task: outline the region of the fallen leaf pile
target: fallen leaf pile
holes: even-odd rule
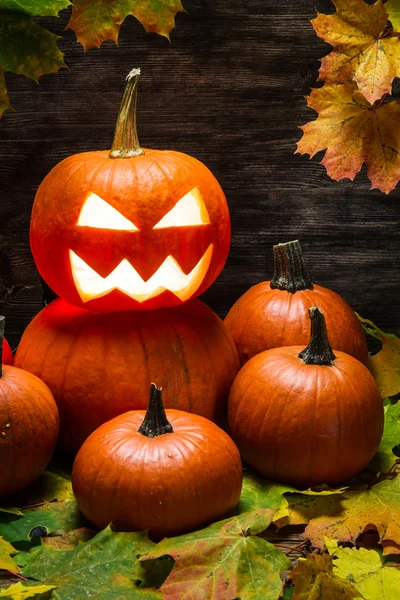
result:
[[[159,599],[256,600],[330,600],[360,598],[367,600],[397,600],[400,587],[400,474],[398,456],[400,450],[400,395],[398,338],[382,332],[371,322],[359,317],[367,332],[382,341],[382,348],[371,360],[371,366],[382,394],[390,392],[391,397],[385,399],[385,430],[378,453],[362,474],[335,490],[323,485],[313,489],[303,490],[269,481],[245,469],[241,498],[235,512],[201,530],[155,542],[149,539],[146,532],[132,533],[114,532],[111,526],[100,532],[94,529],[80,513],[73,496],[69,469],[56,464],[35,485],[0,506],[0,572],[7,575],[0,579],[0,596],[17,600],[27,598],[67,600],[83,600],[87,598],[147,600]],[[366,544],[367,535],[373,540]]]
[[[320,14],[311,22],[317,35],[333,47],[332,51],[320,61],[319,80],[325,82],[322,88],[313,89],[307,100],[308,106],[318,113],[317,119],[301,127],[304,135],[298,144],[297,152],[314,156],[317,152],[326,150],[322,163],[333,180],[348,178],[353,180],[365,162],[372,186],[386,193],[394,189],[400,178],[400,155],[399,132],[397,128],[400,112],[400,101],[386,96],[392,93],[393,78],[400,77],[400,0],[390,0],[385,4],[380,0],[368,5],[364,0],[332,0],[337,10],[333,15]]]
[[[5,71],[24,75],[37,82],[41,75],[57,72],[61,68],[66,66],[62,53],[56,44],[60,37],[53,34],[32,19],[32,17],[57,16],[61,10],[69,8],[71,17],[67,28],[75,31],[78,40],[86,50],[95,46],[99,46],[106,40],[118,41],[120,27],[127,16],[132,15],[138,19],[147,31],[157,33],[168,38],[174,26],[176,13],[184,10],[180,0],[73,0],[42,0],[38,2],[34,0],[5,0],[0,3],[0,116],[6,110],[11,108],[6,86]]]

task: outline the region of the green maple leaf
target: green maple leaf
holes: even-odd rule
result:
[[[4,73],[8,71],[24,75],[37,82],[41,75],[55,72],[65,65],[62,54],[58,48],[56,42],[59,38],[31,20],[30,16],[48,16],[57,15],[60,10],[70,5],[70,0],[46,0],[42,2],[31,0],[0,0],[0,117],[4,110],[11,108],[8,97]]]
[[[239,513],[249,512],[256,510],[277,510],[283,516],[287,514],[288,502],[284,495],[285,493],[294,492],[300,492],[296,488],[269,481],[246,470],[243,475],[242,491],[238,508]]]
[[[75,530],[86,523],[75,501],[70,481],[51,472],[46,472],[36,483],[12,499],[12,504],[18,508],[3,509],[11,512],[0,512],[0,536],[11,543],[22,542],[30,542],[35,533],[41,536],[57,531],[64,531]]]
[[[325,554],[322,555],[314,554],[305,559],[300,558],[297,565],[288,575],[293,582],[295,587],[294,594],[291,600],[336,600],[339,598],[342,600],[349,600],[362,597],[352,584],[338,576],[333,570],[333,564],[332,557]]]
[[[22,13],[32,16],[57,16],[62,9],[66,8],[71,4],[70,0],[0,0],[0,11],[10,11]]]
[[[53,591],[55,586],[41,585],[31,585],[33,584],[26,585],[19,582],[8,587],[0,591],[0,598],[9,598],[12,600],[24,600],[27,598],[34,600],[40,598],[49,598],[49,592]]]
[[[290,561],[279,549],[257,535],[265,530],[274,511],[269,511],[270,515],[268,520],[266,509],[247,513],[215,523],[204,529],[188,534],[164,540],[151,551],[142,557],[141,561],[153,561],[167,555],[174,559],[174,568],[161,587],[164,600],[173,600],[179,598],[207,598],[207,600],[218,600],[222,598],[239,598],[243,599],[258,598],[265,600],[277,600],[282,590],[281,571],[290,567]]]
[[[384,473],[389,471],[397,459],[400,454],[400,401],[396,404],[385,406],[385,420],[384,431],[382,439],[376,455],[369,465],[371,468]]]
[[[154,589],[143,587],[145,573],[139,561],[140,556],[155,546],[143,533],[114,533],[109,526],[88,542],[79,544],[74,550],[59,551],[48,545],[44,545],[36,552],[28,565],[22,569],[22,574],[56,588],[53,592],[52,597],[58,600],[80,600],[84,598],[100,598],[104,600],[119,600],[123,599],[144,600],[150,600],[161,599],[161,594]]]
[[[117,42],[120,26],[128,15],[133,15],[140,21],[147,31],[155,32],[168,38],[175,24],[175,16],[177,12],[184,11],[180,0],[74,0],[71,19],[67,27],[76,31],[77,39],[83,46],[85,50],[94,46],[100,46],[104,41],[109,39]]]
[[[250,512],[255,511],[259,513],[264,510],[267,511],[274,510],[272,521],[283,520],[289,515],[289,503],[286,495],[295,494],[299,494],[309,496],[322,496],[343,493],[347,488],[343,487],[334,489],[324,485],[315,488],[302,491],[290,486],[267,480],[246,470],[243,475],[242,491],[238,507],[238,512],[242,514],[246,512]]]
[[[374,376],[383,399],[395,396],[400,393],[400,339],[396,336],[392,334],[388,334],[379,329],[372,321],[363,318],[359,315],[357,315],[366,333],[379,340],[382,344],[382,349],[369,360],[369,368]]]
[[[395,32],[400,32],[400,0],[387,0],[389,1],[385,4],[385,8],[388,13],[389,19],[391,21],[393,28]]]
[[[336,542],[326,542],[330,553],[334,558],[334,572],[340,577],[352,583],[365,600],[398,600],[400,587],[400,571],[395,568],[386,566],[382,562],[380,555],[376,551],[363,548],[346,548],[338,547]]]

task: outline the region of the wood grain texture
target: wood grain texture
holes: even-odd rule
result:
[[[316,281],[341,293],[359,313],[374,320],[385,330],[400,333],[399,285],[399,188],[388,196],[371,190],[364,169],[354,182],[332,182],[319,162],[293,154],[301,132],[297,127],[316,116],[306,105],[304,98],[317,78],[318,60],[330,47],[317,38],[309,22],[316,10],[333,10],[329,0],[227,0],[185,0],[186,14],[180,14],[170,40],[146,33],[134,18],[128,18],[122,27],[118,47],[110,41],[84,54],[72,31],[63,31],[68,19],[68,10],[61,17],[40,20],[52,31],[64,37],[60,44],[70,68],[41,78],[39,86],[24,77],[6,74],[14,112],[6,111],[0,124],[0,309],[7,317],[7,334],[14,345],[27,323],[42,306],[42,287],[29,250],[29,218],[34,195],[41,180],[56,163],[72,153],[109,147],[127,72],[136,65],[142,68],[139,104],[139,133],[143,146],[175,149],[192,154],[207,164],[221,182],[231,210],[233,232],[232,249],[224,272],[203,299],[222,316],[249,286],[272,276],[272,244],[300,238],[305,251],[308,266]]]

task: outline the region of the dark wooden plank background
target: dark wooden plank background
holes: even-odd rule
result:
[[[307,263],[317,282],[341,293],[361,314],[372,319],[388,331],[400,333],[399,291],[400,187],[388,196],[371,189],[364,169],[354,182],[332,182],[318,162],[293,154],[301,132],[296,128],[314,116],[303,98],[317,78],[318,59],[330,48],[316,37],[309,22],[316,10],[333,10],[329,0],[222,0],[183,0],[188,14],[179,14],[171,42],[154,34],[146,34],[138,21],[129,17],[122,27],[119,46],[109,42],[84,54],[72,31],[62,32],[68,18],[42,20],[50,30],[64,36],[60,44],[70,68],[41,78],[40,86],[25,78],[7,73],[10,95],[15,112],[7,111],[0,123],[0,309],[7,317],[7,333],[14,345],[27,323],[42,307],[42,289],[30,252],[28,237],[30,211],[36,189],[44,176],[59,161],[72,153],[109,147],[126,74],[134,65],[142,68],[139,105],[139,133],[143,146],[178,149],[198,157],[212,169],[225,190],[231,210],[233,233],[232,248],[225,270],[203,299],[222,316],[249,286],[272,275],[271,245],[299,237],[306,252]]]

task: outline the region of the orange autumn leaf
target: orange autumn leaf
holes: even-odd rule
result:
[[[322,162],[329,176],[336,181],[345,178],[353,180],[365,162],[372,187],[387,193],[394,189],[400,178],[400,102],[390,102],[378,107],[371,105],[360,92],[353,81],[343,84],[325,84],[322,88],[314,89],[307,98],[307,105],[318,113],[317,119],[302,126],[303,136],[298,144],[297,152],[301,154],[309,154],[311,158],[318,152],[327,149]]]
[[[397,36],[392,37],[385,32],[388,20],[388,13],[383,2],[379,0],[372,5],[368,5],[362,0],[332,0],[338,12],[333,15],[319,14],[312,22],[314,29],[319,37],[333,46],[333,51],[321,60],[320,79],[330,83],[342,83],[353,80],[357,83],[360,90],[367,100],[372,103],[379,99],[386,93],[391,93],[393,79],[400,76],[400,40]]]
[[[74,0],[71,19],[67,27],[76,31],[77,39],[86,50],[94,46],[100,46],[104,41],[109,39],[117,42],[120,28],[126,17],[132,15],[137,18],[148,32],[154,32],[169,38],[169,35],[175,24],[175,17],[176,13],[184,10],[180,0]]]

